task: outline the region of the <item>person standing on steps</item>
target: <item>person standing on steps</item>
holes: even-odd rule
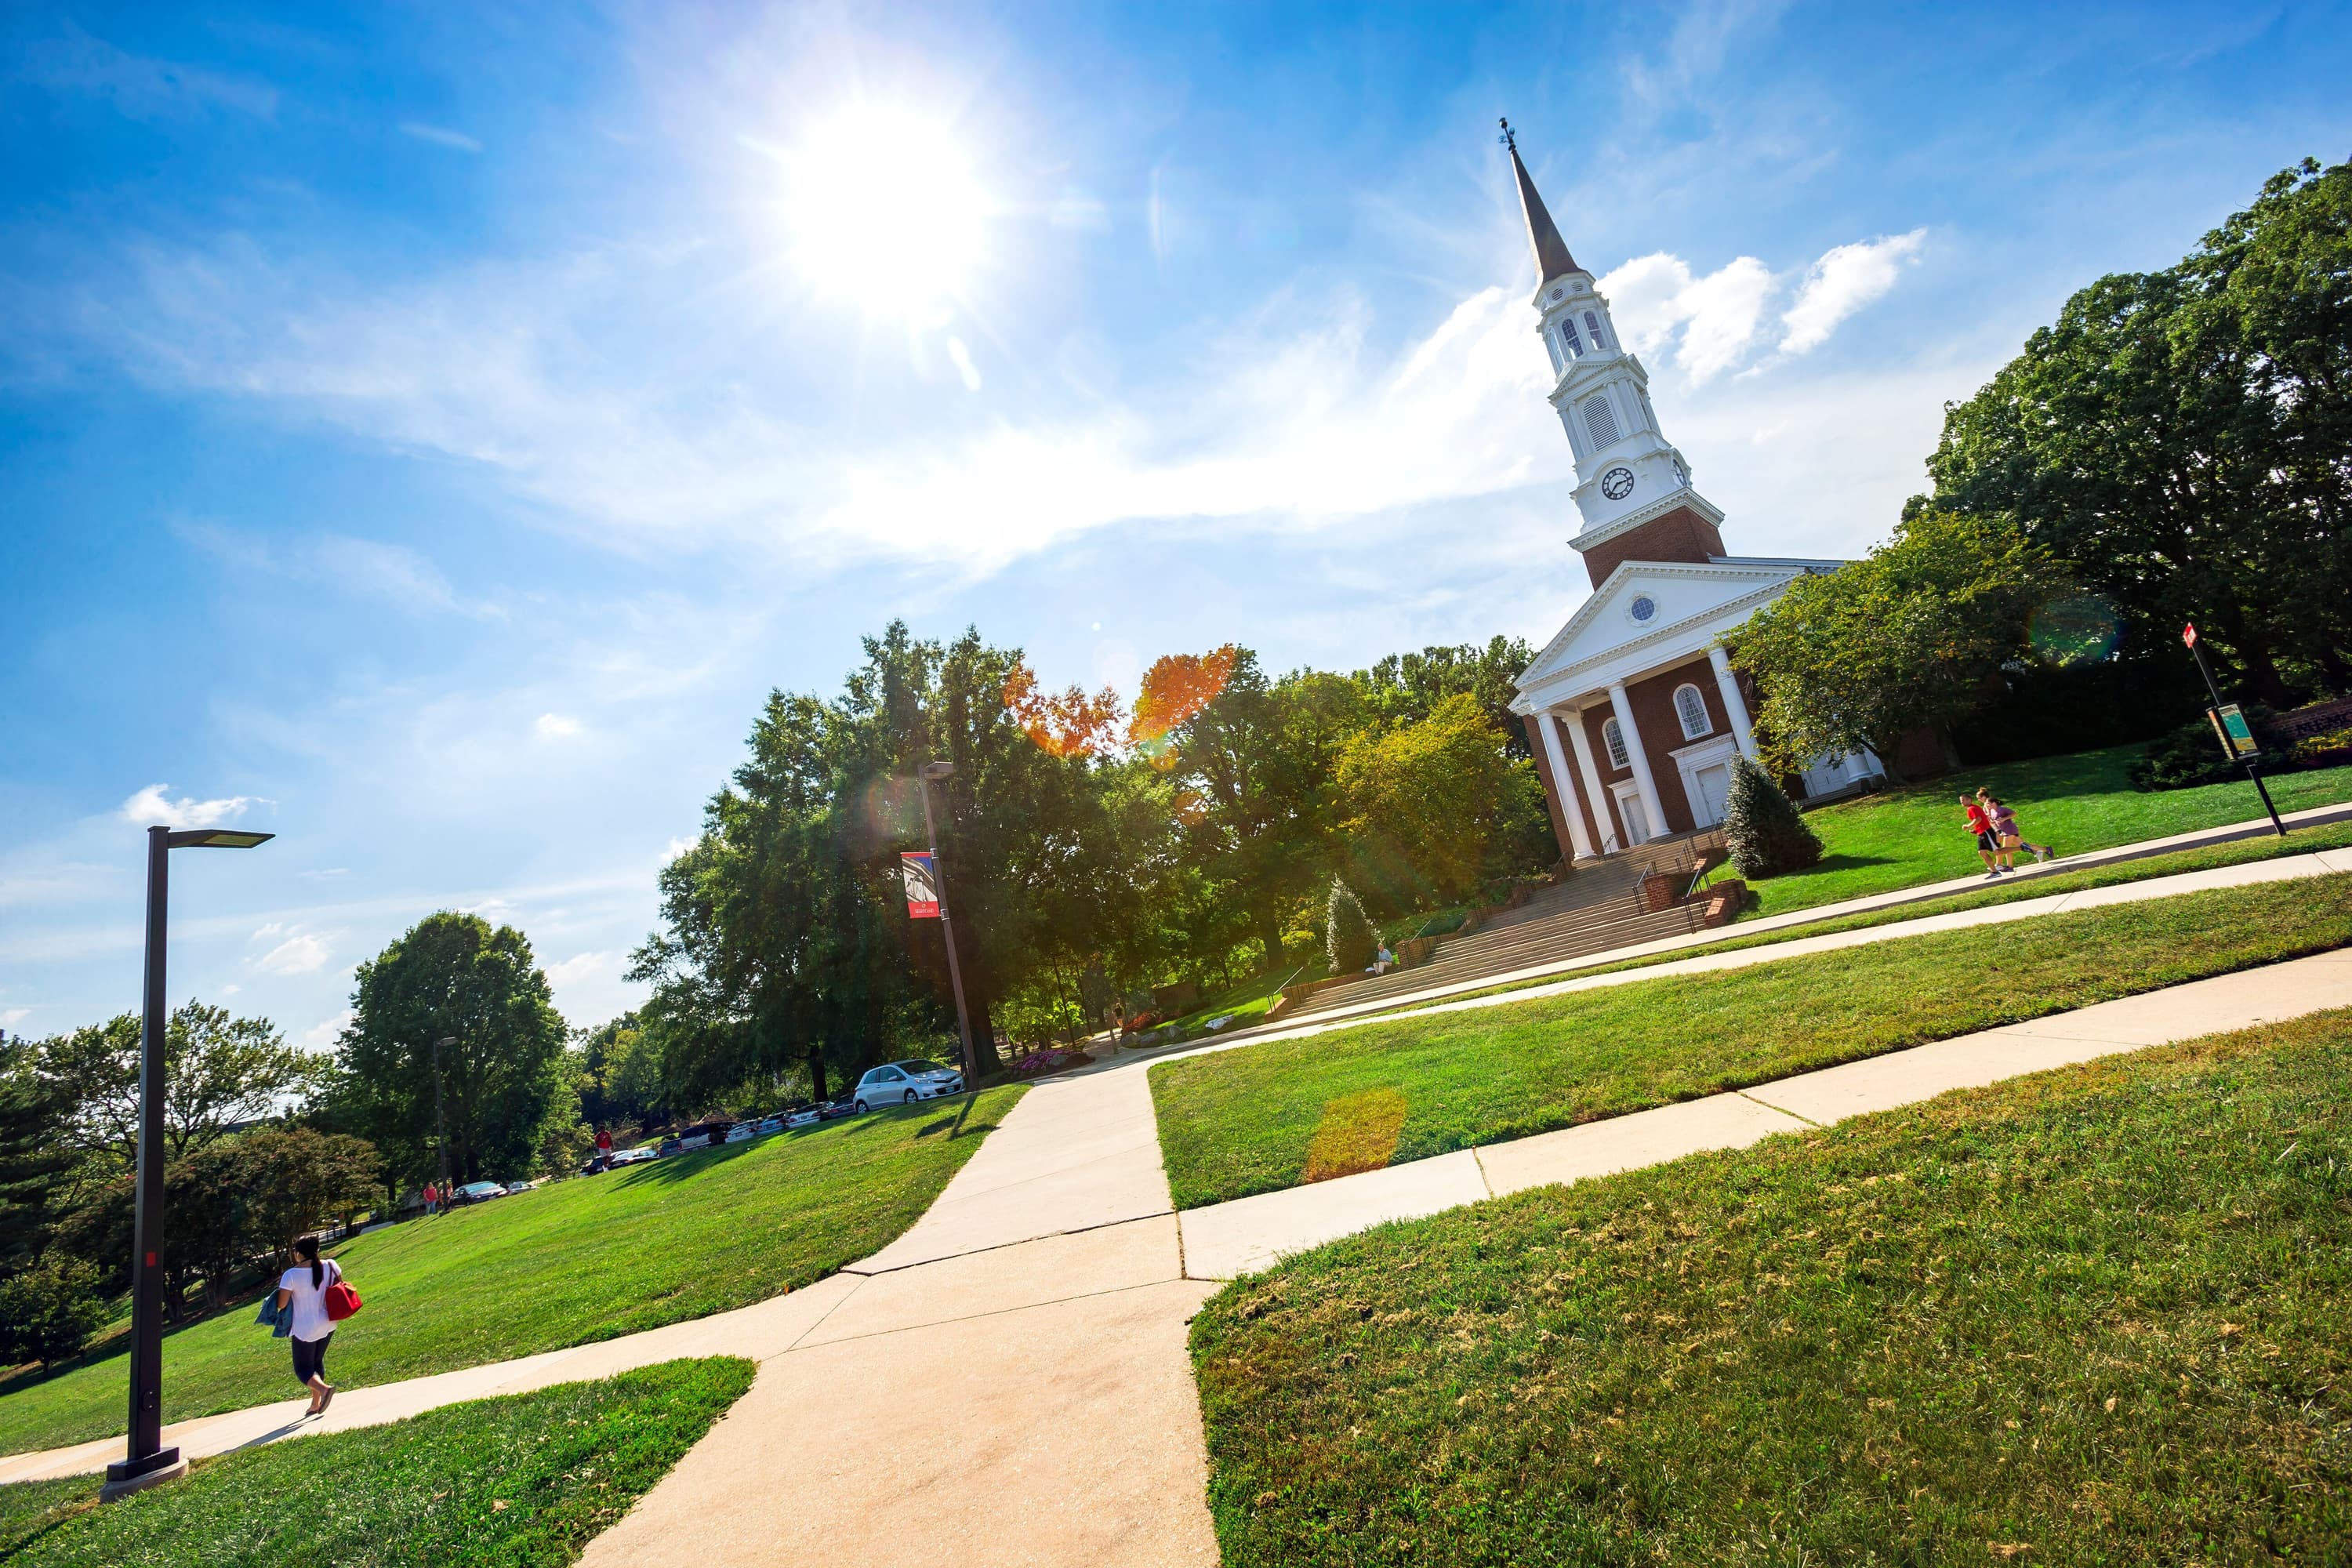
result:
[[[2001,873],[1999,856],[1999,841],[1990,815],[1982,804],[1969,795],[1961,795],[1959,801],[1963,807],[1966,829],[1974,836],[1977,848],[1989,878],[1998,878]]]
[[[336,1391],[323,1377],[324,1359],[335,1328],[326,1307],[326,1292],[341,1277],[340,1266],[332,1260],[320,1260],[319,1237],[306,1235],[294,1244],[295,1265],[282,1273],[278,1294],[279,1310],[292,1312],[291,1343],[294,1375],[311,1391],[311,1403],[307,1415],[323,1415]]]

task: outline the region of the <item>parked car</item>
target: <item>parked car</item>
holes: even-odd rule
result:
[[[820,1121],[829,1121],[856,1114],[860,1109],[852,1099],[845,1099],[827,1102],[816,1108]]]
[[[813,1125],[825,1119],[832,1108],[828,1105],[809,1105],[796,1108],[785,1113],[782,1121],[786,1128],[796,1128]]]
[[[784,1129],[785,1124],[784,1118],[780,1114],[764,1118],[754,1126],[752,1133],[756,1136],[766,1136],[779,1132]]]
[[[652,1161],[658,1157],[656,1150],[650,1147],[638,1147],[622,1151],[617,1151],[611,1156],[609,1164],[616,1167]]]
[[[474,1204],[509,1195],[508,1187],[494,1181],[479,1181],[460,1185],[452,1195],[452,1203],[460,1205]]]
[[[529,1180],[522,1180],[506,1184],[504,1191],[509,1195],[519,1194],[532,1190],[536,1183]]]
[[[884,1105],[908,1103],[961,1092],[963,1085],[961,1072],[924,1059],[913,1058],[872,1068],[858,1082],[852,1097],[856,1110],[863,1111]]]
[[[683,1147],[682,1142],[678,1137],[673,1136],[663,1139],[656,1149],[656,1157],[667,1157],[680,1152]]]
[[[724,1136],[724,1142],[730,1143],[751,1140],[756,1133],[755,1124],[751,1122],[739,1122],[729,1129]]]

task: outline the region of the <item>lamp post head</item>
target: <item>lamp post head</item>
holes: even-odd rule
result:
[[[257,847],[272,839],[275,834],[220,828],[170,831],[165,841],[169,847],[218,847],[248,848]]]
[[[955,763],[948,761],[935,761],[923,763],[919,771],[921,777],[929,783],[950,777],[955,772]]]

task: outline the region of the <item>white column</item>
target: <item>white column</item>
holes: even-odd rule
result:
[[[1567,717],[1566,723],[1586,798],[1591,803],[1592,816],[1601,834],[1604,853],[1616,853],[1620,847],[1608,797],[1605,794],[1593,758],[1580,711],[1571,710]]]
[[[1669,832],[1643,742],[1636,725],[1624,683],[1621,681],[1611,684],[1608,691],[1627,750],[1631,768],[1647,816],[1651,837],[1663,837]]]
[[[1749,715],[1735,674],[1722,647],[1717,645],[1708,647],[1708,656],[1738,746],[1742,754],[1753,762],[1757,757]]]
[[[1559,737],[1559,726],[1548,710],[1537,715],[1560,810],[1568,826],[1576,858],[1592,858],[1594,851],[1578,799],[1576,787],[1567,766]]]

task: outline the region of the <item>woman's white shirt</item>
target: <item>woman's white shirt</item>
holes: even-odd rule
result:
[[[327,1314],[323,1300],[326,1288],[340,1279],[340,1268],[331,1259],[325,1260],[320,1283],[314,1287],[310,1264],[299,1264],[283,1272],[278,1287],[289,1293],[292,1316],[292,1337],[312,1342],[331,1333],[336,1326]]]

